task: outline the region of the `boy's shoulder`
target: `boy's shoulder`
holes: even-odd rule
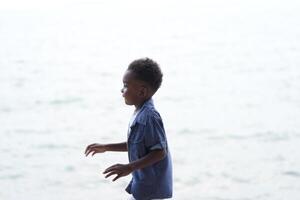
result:
[[[142,110],[141,110],[137,116],[136,118],[136,122],[146,126],[148,123],[154,120],[161,120],[161,118],[159,112],[154,108],[146,108]]]
[[[153,104],[153,102],[150,98],[150,100],[146,102],[140,110],[136,118],[136,122],[138,123],[146,126],[149,122],[154,121],[152,120],[157,121],[155,120],[161,121],[161,117],[159,113],[155,108]]]

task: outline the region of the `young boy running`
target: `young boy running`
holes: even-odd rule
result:
[[[132,178],[126,190],[131,196],[130,200],[145,200],[164,199],[172,197],[172,164],[166,136],[162,120],[160,115],[155,109],[152,98],[161,85],[163,75],[160,68],[156,62],[148,58],[142,58],[134,61],[130,64],[123,77],[123,87],[121,91],[127,105],[134,105],[135,109],[129,124],[127,141],[122,143],[102,144],[95,143],[88,146],[85,151],[86,157],[90,154],[103,153],[107,151],[121,151],[128,152],[129,164],[116,164],[107,168],[103,173],[106,174],[105,178],[115,175],[113,181],[117,180],[118,178],[132,174]]]

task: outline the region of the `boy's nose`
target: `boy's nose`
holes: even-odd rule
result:
[[[124,93],[124,88],[122,88],[121,91],[121,93]]]

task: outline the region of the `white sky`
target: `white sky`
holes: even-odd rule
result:
[[[113,4],[128,4],[132,3],[137,4],[146,4],[151,5],[155,4],[158,6],[161,4],[171,4],[176,2],[180,2],[186,4],[209,4],[213,2],[213,4],[227,7],[226,4],[238,4],[249,5],[254,4],[259,7],[263,5],[266,6],[274,4],[292,7],[300,7],[300,1],[298,0],[238,0],[150,0],[152,1],[144,0],[0,0],[0,10],[50,10],[55,9],[66,8],[75,6],[75,7],[83,5],[90,5]]]
[[[102,0],[85,0],[87,1],[81,0],[0,0],[0,10],[45,10],[58,9],[67,7],[71,5],[79,5],[83,3],[86,4],[92,3],[90,4],[105,2]]]

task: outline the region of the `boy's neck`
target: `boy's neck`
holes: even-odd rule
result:
[[[150,99],[152,98],[150,97],[146,99],[145,99],[138,103],[139,104],[134,105],[135,107],[135,111],[138,111],[144,104],[144,103]]]

